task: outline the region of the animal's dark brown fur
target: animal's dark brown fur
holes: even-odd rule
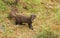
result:
[[[29,17],[21,15],[19,15],[15,17],[16,22],[16,26],[18,24],[22,25],[23,23],[27,23],[30,29],[33,29],[32,22],[35,18],[37,16],[33,14],[34,15],[32,15]]]

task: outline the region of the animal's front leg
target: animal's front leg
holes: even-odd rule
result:
[[[29,27],[29,28],[33,30],[33,28],[32,23],[28,23]]]

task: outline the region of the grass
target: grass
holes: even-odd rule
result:
[[[40,34],[36,37],[39,38],[59,38],[57,34],[53,32],[47,31],[46,30],[41,33],[38,33]]]
[[[33,25],[32,23],[34,30],[29,29],[28,26],[29,25],[20,26],[22,25],[15,25],[13,24],[13,20],[9,20],[7,17],[9,16],[10,9],[11,7],[6,4],[1,0],[0,1],[0,38],[56,38],[60,38],[60,6],[58,2],[57,1],[53,1],[53,2],[50,0],[22,0],[24,1],[21,0],[19,4],[17,5],[19,13],[17,14],[21,14],[29,16],[31,13],[35,13],[37,17],[36,18],[33,22]],[[27,10],[22,7],[25,5],[26,2]],[[10,0],[8,1],[12,2]],[[2,28],[2,29],[1,30],[1,28]],[[25,37],[23,37],[23,36],[24,36]]]

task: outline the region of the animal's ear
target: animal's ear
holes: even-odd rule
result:
[[[34,14],[31,15],[31,20],[34,20],[36,17],[36,15]]]

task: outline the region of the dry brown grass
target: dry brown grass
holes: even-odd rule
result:
[[[38,35],[40,32],[43,32],[43,30],[49,30],[53,32],[56,32],[60,36],[60,20],[58,19],[58,15],[56,15],[57,13],[56,11],[57,11],[56,9],[59,9],[60,10],[59,8],[60,8],[60,5],[55,0],[53,2],[49,0],[49,1],[46,0],[46,1],[42,0],[42,4],[37,5],[36,7],[34,5],[35,9],[37,9],[38,10],[37,13],[35,13],[37,17],[36,17],[36,19],[33,21],[33,24],[32,23],[34,30],[32,30],[28,28],[28,25],[14,25],[13,20],[11,21],[8,18],[6,18],[8,16],[9,13],[8,13],[10,10],[8,11],[6,10],[5,12],[0,11],[0,38],[33,38]],[[23,14],[23,15],[26,15],[29,16],[31,13],[28,13],[29,11],[27,11],[23,9],[22,11],[23,13],[18,13],[18,14]],[[60,12],[58,12],[60,16]],[[8,12],[6,13],[6,12]],[[59,7],[59,8],[58,8]],[[8,8],[9,9],[9,8]],[[56,12],[56,13],[55,13]],[[4,14],[3,14],[4,13]]]

